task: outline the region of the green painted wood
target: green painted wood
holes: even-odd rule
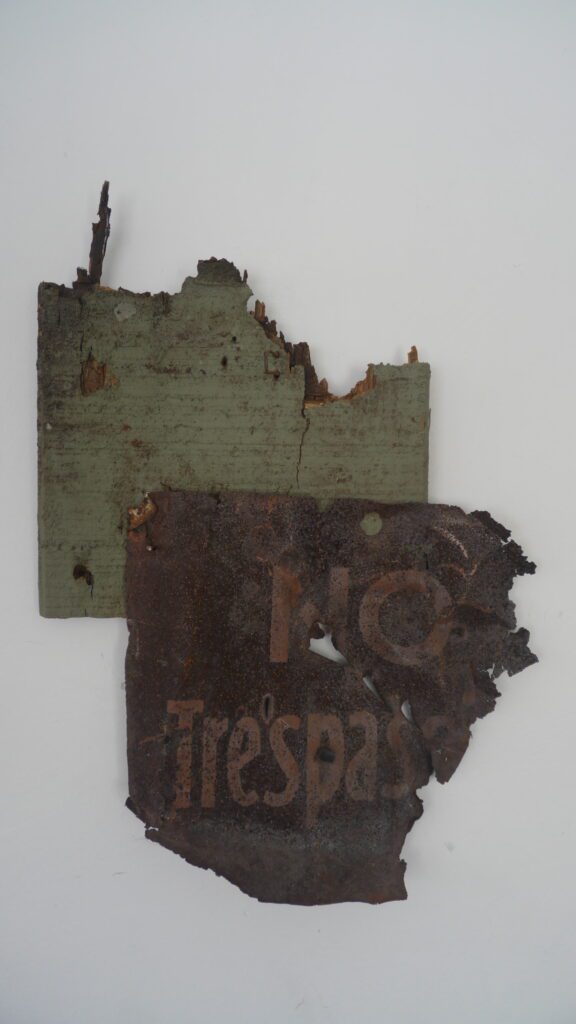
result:
[[[246,311],[251,291],[231,263],[212,260],[199,263],[197,278],[186,278],[180,293],[149,295],[92,286],[75,290],[47,283],[39,287],[38,410],[39,464],[39,561],[40,609],[43,616],[123,616],[127,508],[140,502],[144,493],[165,488],[208,491],[233,490],[310,495],[327,504],[336,497],[354,497],[394,503],[427,501],[429,365],[416,362],[401,366],[377,365],[370,368],[368,386],[352,397],[306,403],[304,366],[292,365],[289,348]]]

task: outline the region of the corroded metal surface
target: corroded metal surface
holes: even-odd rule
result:
[[[212,868],[263,901],[309,904],[351,900],[375,902],[406,898],[400,854],[407,833],[422,811],[417,791],[434,771],[441,782],[450,778],[467,748],[471,722],[493,709],[498,691],[493,680],[506,668],[512,674],[536,660],[527,647],[528,632],[517,630],[509,592],[515,575],[535,571],[506,531],[484,513],[467,515],[457,508],[434,505],[391,506],[364,501],[338,500],[321,512],[314,500],[287,496],[162,492],[147,496],[140,510],[132,509],[127,572],[127,598],[130,635],[127,665],[129,807],[144,820],[148,836],[199,866]],[[331,633],[338,661],[320,655],[313,638]]]

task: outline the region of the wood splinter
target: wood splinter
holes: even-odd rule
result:
[[[108,205],[109,191],[109,182],[105,181],[102,186],[98,211],[98,220],[92,224],[92,241],[90,249],[88,272],[83,268],[77,267],[77,279],[73,285],[74,289],[100,284],[107,243],[110,232],[110,225],[111,209]]]

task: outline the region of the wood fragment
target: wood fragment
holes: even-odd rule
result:
[[[102,187],[98,212],[98,220],[92,224],[92,239],[89,257],[89,266],[88,270],[77,268],[77,279],[73,286],[77,289],[99,284],[102,276],[103,265],[110,229],[111,210],[108,205],[109,191],[109,182],[105,181]]]

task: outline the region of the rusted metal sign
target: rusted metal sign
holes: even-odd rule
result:
[[[130,516],[127,575],[127,609],[130,631],[127,670],[129,806],[146,823],[146,835],[199,866],[215,870],[260,900],[304,904],[357,900],[376,903],[406,897],[400,853],[407,833],[422,811],[417,793],[434,771],[441,782],[450,778],[467,748],[471,722],[493,709],[498,692],[493,680],[506,668],[511,675],[536,660],[527,647],[527,630],[517,630],[509,592],[515,575],[535,571],[508,534],[485,513],[464,514],[459,508],[434,505],[388,505],[342,498],[322,512],[313,499],[273,495],[163,492],[151,494]],[[321,634],[331,635],[337,660],[329,660],[314,649]]]

